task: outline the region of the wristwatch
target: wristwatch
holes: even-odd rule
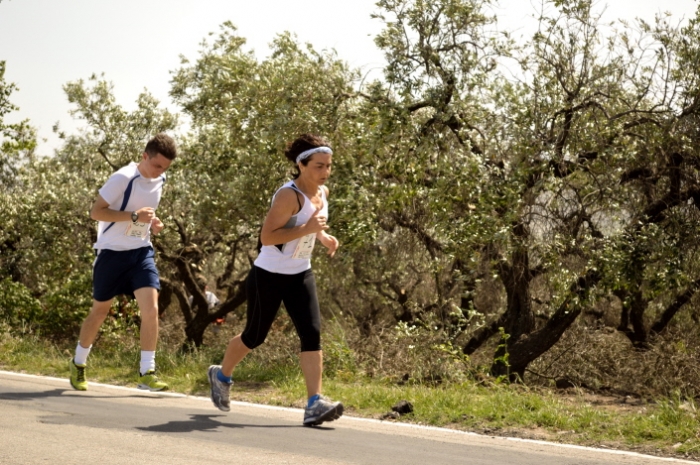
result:
[[[132,222],[136,223],[138,220],[138,213],[135,211],[131,213],[131,216]]]

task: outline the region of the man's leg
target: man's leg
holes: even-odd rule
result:
[[[140,340],[141,350],[140,375],[138,387],[142,389],[147,389],[153,391],[158,391],[167,389],[167,384],[159,380],[155,374],[155,355],[159,330],[158,317],[158,306],[157,301],[158,293],[157,289],[149,287],[144,287],[134,291],[141,315]]]
[[[98,301],[93,299],[93,305],[88,315],[85,319],[81,327],[79,339],[74,358],[70,361],[70,381],[71,385],[74,389],[83,391],[87,389],[86,372],[86,362],[93,343],[97,336],[99,329],[109,312],[113,299],[106,301]]]
[[[140,337],[141,351],[156,351],[159,328],[158,319],[158,292],[156,288],[143,287],[133,292],[139,307],[141,318]]]
[[[93,304],[90,312],[84,321],[81,327],[79,339],[79,344],[84,348],[90,348],[97,336],[100,327],[109,313],[114,298],[107,301],[99,301],[93,300]]]

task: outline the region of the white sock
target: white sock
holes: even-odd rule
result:
[[[80,342],[78,342],[75,353],[74,362],[77,365],[85,365],[89,354],[91,350],[92,346],[91,344],[88,348],[81,347]]]
[[[140,372],[142,376],[150,370],[155,370],[155,351],[145,351],[141,350]]]

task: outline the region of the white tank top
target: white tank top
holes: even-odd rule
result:
[[[301,273],[311,268],[310,256],[315,240],[315,233],[291,241],[286,244],[263,246],[253,265],[270,272],[289,275]],[[293,181],[289,181],[276,191],[272,200],[283,188],[290,188],[302,194],[304,202],[299,212],[292,216],[283,228],[290,228],[304,224],[310,219],[317,209],[305,194],[297,188]],[[324,189],[320,188],[320,193],[323,205],[319,215],[328,217],[328,205]]]

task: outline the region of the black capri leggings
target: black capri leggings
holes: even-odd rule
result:
[[[295,327],[301,343],[301,351],[321,351],[320,336],[320,311],[316,291],[315,279],[311,269],[298,274],[288,275],[270,272],[258,267],[253,266],[247,278],[247,322],[241,337],[242,342],[250,349],[254,349],[264,342],[282,302]]]

